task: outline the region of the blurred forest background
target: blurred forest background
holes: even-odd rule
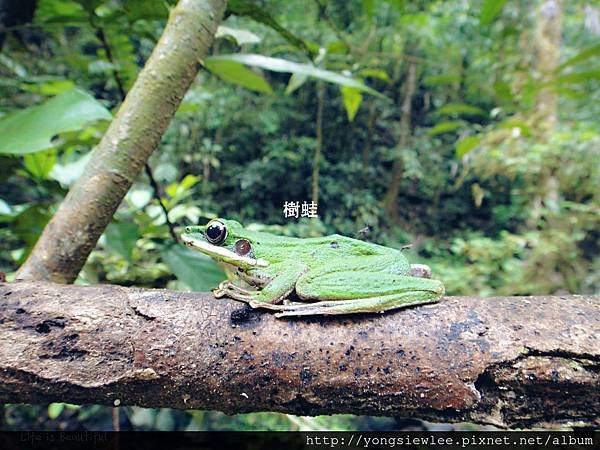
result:
[[[403,0],[231,0],[208,59],[143,173],[130,191],[76,282],[83,284],[107,283],[176,289],[209,290],[224,276],[210,260],[175,243],[178,227],[222,216],[268,231],[305,237],[338,232],[352,237],[369,226],[368,240],[398,248],[411,242],[410,260],[429,264],[450,295],[517,295],[597,292],[600,281],[599,245],[600,97],[600,5],[592,0],[461,0],[453,1]],[[2,0],[0,6],[0,269],[11,279],[82,169],[159,37],[173,2],[158,0]],[[213,429],[393,429],[402,425],[393,419],[344,416],[309,418],[267,413],[228,417],[216,412],[155,410],[55,404],[47,406],[4,405],[0,426],[6,429],[111,429],[117,417],[122,429],[196,430]],[[287,220],[282,213],[284,201],[317,201],[319,219]]]

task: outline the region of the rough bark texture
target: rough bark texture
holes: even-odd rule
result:
[[[17,278],[25,280],[46,280],[58,282],[72,282],[77,276],[88,256],[133,182],[137,177],[151,153],[159,143],[160,139],[187,90],[195,77],[211,43],[225,8],[227,0],[181,0],[171,13],[165,29],[153,52],[93,155],[83,174],[71,189],[59,209],[45,229],[29,257],[17,274]]]
[[[541,297],[445,298],[441,303],[379,315],[280,321],[268,313],[248,309],[241,303],[215,298],[208,294],[135,289],[106,285],[90,287],[21,282],[0,284],[0,402],[46,403],[55,401],[219,410],[229,413],[272,410],[305,415],[345,413],[417,417],[440,421],[472,421],[506,427],[600,424],[600,296]]]

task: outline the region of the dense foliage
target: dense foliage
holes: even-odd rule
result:
[[[157,190],[145,172],[132,188],[77,281],[202,290],[210,288],[224,275],[208,260],[176,244],[168,229],[221,216],[279,233],[306,236],[335,232],[353,236],[369,226],[367,239],[395,247],[413,243],[411,259],[431,264],[435,276],[444,280],[449,295],[588,293],[599,290],[600,90],[600,11],[588,1],[444,1],[360,0],[266,1],[233,0],[204,69],[185,99],[149,164]],[[0,267],[11,279],[85,163],[159,37],[168,12],[169,2],[132,0],[39,0],[0,4]],[[332,427],[308,419],[249,416],[237,424],[210,413],[195,412],[185,416],[131,409],[127,415],[132,426],[168,429],[185,427],[298,428]],[[110,419],[104,412],[61,405],[48,410],[50,417],[84,421],[96,416],[96,425],[109,427]],[[319,219],[292,220],[283,216],[283,202],[318,200]],[[13,408],[5,419],[16,425],[33,411]]]

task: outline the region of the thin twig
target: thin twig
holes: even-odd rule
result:
[[[173,225],[170,221],[168,217],[168,211],[161,197],[160,192],[160,188],[153,175],[150,165],[147,162],[145,165],[145,171],[151,185],[154,191],[154,196],[158,201],[160,206],[163,211],[169,231],[172,237],[175,241],[179,241]]]

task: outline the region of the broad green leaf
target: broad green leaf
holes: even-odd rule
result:
[[[130,222],[111,222],[106,229],[104,234],[105,238],[106,246],[113,251],[117,253],[128,261],[131,261],[133,248],[134,248],[139,237],[139,230],[137,224]]]
[[[162,259],[169,267],[176,277],[194,291],[207,291],[215,287],[226,278],[224,273],[211,258],[189,248],[181,245],[172,245],[161,252]]]
[[[247,68],[242,64],[234,61],[212,58],[205,59],[205,67],[220,78],[226,81],[257,92],[266,93],[272,93],[272,89],[269,83],[260,75]]]
[[[226,36],[231,37],[236,41],[238,45],[250,44],[259,43],[261,40],[261,38],[255,34],[247,30],[243,29],[238,29],[227,27],[222,25],[218,27],[216,35],[217,38],[226,37]]]
[[[579,83],[586,82],[590,80],[600,80],[600,70],[591,70],[589,71],[573,72],[562,75],[556,76],[553,82],[558,84],[563,83]]]
[[[445,121],[437,124],[428,131],[428,134],[431,136],[442,134],[448,132],[453,131],[465,125],[463,121]]]
[[[338,73],[323,69],[318,68],[310,64],[302,64],[278,58],[274,58],[256,54],[233,54],[229,55],[223,55],[207,58],[207,62],[223,61],[239,63],[271,71],[304,75],[343,86],[351,87],[370,94],[380,97],[385,98],[382,94],[368,87],[361,82],[353,78],[342,75]]]
[[[456,147],[455,153],[457,158],[461,158],[480,144],[481,140],[481,136],[469,136],[462,139],[457,142]]]
[[[507,0],[485,0],[481,11],[480,18],[480,26],[485,26],[491,24],[498,15],[502,10]]]
[[[58,418],[64,409],[65,405],[64,403],[51,403],[48,407],[47,411],[48,417],[52,420]]]
[[[47,149],[53,147],[52,138],[60,133],[79,130],[85,127],[88,123],[98,120],[110,120],[112,117],[110,113],[103,105],[88,94],[76,88],[58,95],[42,103],[8,115],[0,118],[0,135],[2,139],[0,143],[0,154],[27,154]]]
[[[24,166],[32,176],[38,180],[45,180],[47,179],[55,164],[57,159],[56,151],[54,148],[46,151],[27,154],[24,155]]]
[[[310,55],[314,55],[315,51],[305,41],[298,37],[282,26],[273,18],[271,14],[264,9],[260,3],[250,0],[230,0],[227,4],[227,10],[239,16],[246,16],[273,29],[292,45],[305,51]]]
[[[576,64],[597,55],[600,55],[600,43],[584,50],[575,56],[568,59],[557,67],[556,71],[558,72],[569,66]]]
[[[359,89],[343,86],[342,86],[341,90],[342,94],[343,102],[347,115],[349,121],[353,121],[355,117],[359,107],[362,101],[362,95]]]
[[[436,112],[440,114],[447,115],[480,115],[482,116],[486,114],[483,110],[477,107],[461,103],[449,103],[438,109]]]

